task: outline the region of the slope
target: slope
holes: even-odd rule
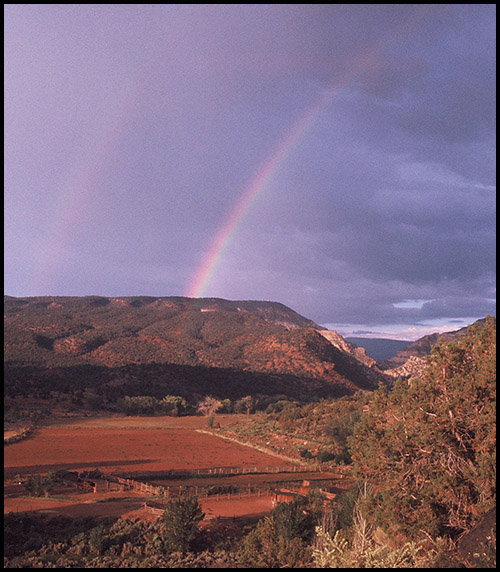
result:
[[[214,299],[193,299],[177,297],[133,297],[111,298],[90,296],[86,297],[69,297],[5,298],[5,366],[7,391],[20,387],[20,379],[36,378],[35,386],[45,391],[55,389],[64,377],[66,388],[95,386],[96,376],[116,385],[144,393],[151,387],[151,380],[167,379],[157,392],[170,391],[173,385],[180,394],[208,389],[202,380],[211,379],[209,390],[217,395],[249,395],[257,391],[265,393],[339,395],[350,394],[361,388],[370,389],[376,385],[352,359],[320,335],[321,327],[279,303]],[[127,369],[134,372],[135,390],[125,374]]]

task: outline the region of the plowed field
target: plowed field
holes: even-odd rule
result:
[[[194,427],[201,425],[199,417],[192,420],[182,418],[178,420],[178,428],[173,427],[176,420],[160,418],[149,420],[142,418],[115,418],[72,422],[39,428],[27,439],[4,447],[4,468],[6,478],[16,474],[25,475],[65,469],[80,470],[97,468],[106,473],[157,471],[164,471],[172,469],[185,469],[189,470],[222,467],[266,467],[274,465],[288,465],[284,460],[220,438],[197,432]]]

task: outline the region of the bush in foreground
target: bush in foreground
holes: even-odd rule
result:
[[[428,366],[421,378],[397,382],[391,392],[382,386],[376,392],[350,441],[355,475],[359,483],[368,482],[373,490],[365,504],[365,509],[374,524],[394,533],[400,533],[411,539],[444,536],[454,539],[469,529],[495,504],[496,444],[496,327],[494,318],[488,317],[484,323],[469,327],[467,334],[451,342],[434,347]]]

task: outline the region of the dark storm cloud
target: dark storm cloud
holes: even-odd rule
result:
[[[301,117],[328,93],[330,100],[286,152],[256,201],[240,221],[205,294],[235,299],[278,300],[320,323],[376,331],[392,324],[416,337],[422,329],[494,313],[495,261],[495,6],[486,5],[7,5],[5,35],[5,224],[6,293],[13,295],[70,294],[134,295],[185,295],[215,236],[246,189]]]

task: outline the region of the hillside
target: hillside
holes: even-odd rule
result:
[[[424,336],[398,350],[396,355],[386,360],[378,360],[377,365],[380,369],[385,370],[399,368],[405,365],[409,360],[413,363],[424,361],[426,356],[430,354],[433,346],[443,342],[449,342],[467,333],[468,326],[456,330],[442,333],[435,333]],[[476,324],[485,322],[485,318],[475,321]]]
[[[368,368],[321,336],[321,327],[279,303],[172,297],[134,297],[112,298],[91,296],[87,297],[46,297],[22,298],[4,297],[5,326],[5,367],[7,392],[27,392],[30,385],[40,392],[95,388],[98,378],[100,391],[117,392],[116,387],[127,388],[128,394],[147,394],[154,387],[156,393],[190,394],[196,392],[235,397],[258,393],[268,394],[337,396],[375,387],[384,374],[367,375]]]

